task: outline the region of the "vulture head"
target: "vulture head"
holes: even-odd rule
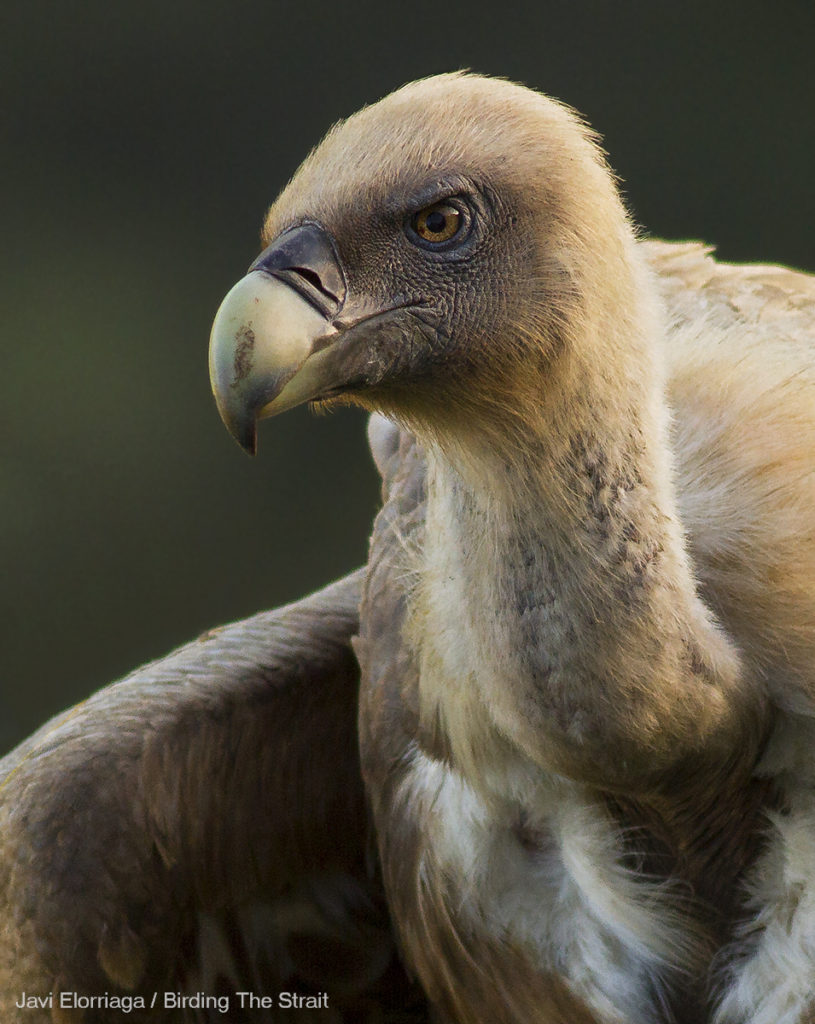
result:
[[[265,249],[222,305],[213,330],[211,365],[214,390],[224,420],[245,449],[255,450],[255,421],[303,402],[348,402],[381,412],[449,448],[486,446],[508,458],[517,438],[545,415],[564,416],[563,404],[579,393],[581,378],[599,364],[630,388],[653,358],[643,334],[647,329],[630,226],[593,133],[566,107],[509,82],[452,73],[411,84],[335,126],[305,162],[269,211],[264,230]]]

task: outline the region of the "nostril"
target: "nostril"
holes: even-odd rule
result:
[[[345,276],[333,240],[321,226],[311,223],[305,223],[283,233],[260,254],[249,269],[261,271],[286,281],[326,316],[335,316],[344,303],[346,292]]]
[[[319,274],[309,267],[291,266],[288,270],[299,275],[303,278],[315,288],[331,297],[331,298],[338,301],[338,296],[325,286]]]

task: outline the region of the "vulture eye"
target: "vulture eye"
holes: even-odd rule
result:
[[[468,211],[464,205],[454,200],[444,200],[423,208],[411,216],[408,223],[408,233],[412,240],[423,247],[432,249],[449,248],[466,237],[469,220]]]

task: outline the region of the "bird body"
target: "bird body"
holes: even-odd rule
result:
[[[21,901],[6,875],[18,921],[6,948],[26,949],[36,977],[93,977],[132,992],[160,980],[190,988],[240,974],[241,957],[215,955],[241,935],[242,959],[269,967],[278,980],[320,977],[313,941],[350,943],[358,966],[332,996],[339,1019],[375,988],[390,1020],[529,1022],[800,1024],[815,1010],[815,824],[811,759],[815,686],[815,282],[791,270],[718,264],[702,245],[641,241],[632,228],[593,134],[565,107],[510,82],[449,74],[410,85],[334,127],[269,210],[262,254],[218,311],[211,348],[213,387],[222,417],[244,447],[254,450],[256,421],[304,401],[353,403],[373,411],[369,434],[384,488],[365,573],[273,620],[266,651],[215,635],[146,670],[172,680],[207,661],[193,694],[162,699],[166,714],[144,748],[136,718],[131,746],[116,743],[106,712],[141,691],[138,674],[23,747],[6,762],[6,857],[36,896]],[[94,893],[106,852],[88,844],[81,881],[52,852],[66,831],[60,764],[89,764],[87,728],[137,778],[135,811],[85,794],[91,812],[122,823],[118,859],[138,845],[137,884],[173,879],[179,894],[148,927],[124,886],[109,885],[66,969],[64,948],[49,939],[67,887]],[[286,799],[268,798],[275,833],[220,847],[217,820],[241,807],[240,779],[288,794],[280,765],[305,770],[286,734],[318,735],[338,711],[344,726],[306,773],[302,793],[322,809],[311,823]],[[171,779],[179,745],[199,750],[217,785],[184,803],[205,808],[198,823],[183,813]],[[249,769],[263,734],[242,718],[242,688],[274,679],[265,758]],[[357,753],[348,658],[352,635],[360,672]],[[195,708],[233,707],[196,740]],[[193,947],[171,963],[155,953],[170,933]],[[43,789],[46,832],[18,808]],[[416,993],[381,943],[392,930]],[[342,829],[344,844],[329,850],[312,833]],[[367,805],[375,841],[374,859],[362,826]],[[238,751],[235,772],[221,775],[226,750]]]
[[[389,765],[400,765],[399,799],[379,836],[402,835],[411,810],[415,816],[416,870],[425,873],[428,905],[416,922],[417,877],[405,877],[404,851],[396,846],[394,893],[409,893],[395,918],[412,923],[411,949],[437,987],[472,1001],[450,1007],[452,1018],[485,1019],[537,1020],[533,1007],[546,1004],[536,986],[544,969],[563,971],[601,1019],[651,1020],[674,988],[677,1020],[707,1019],[699,1004],[727,989],[723,944],[735,961],[740,954],[732,918],[750,923],[742,903],[744,885],[761,886],[769,862],[795,855],[799,875],[807,877],[812,838],[797,829],[794,844],[780,817],[768,834],[768,811],[786,801],[808,774],[806,703],[782,720],[762,702],[791,694],[788,628],[803,641],[795,675],[811,695],[813,671],[805,653],[815,616],[812,600],[811,491],[813,486],[812,347],[805,337],[785,336],[784,324],[754,324],[734,304],[775,279],[792,302],[812,286],[809,278],[774,268],[721,267],[699,246],[639,242],[666,304],[665,387],[679,513],[696,576],[692,589],[708,599],[757,689],[756,713],[708,764],[703,741],[691,746],[684,765],[678,736],[668,750],[677,760],[663,768],[654,746],[654,779],[644,785],[642,765],[625,765],[626,749],[636,752],[636,735],[625,738],[597,780],[593,760],[583,778],[545,762],[552,749],[542,744],[534,764],[505,741],[509,729],[488,720],[496,704],[475,688],[511,685],[521,672],[512,655],[526,654],[554,620],[554,636],[544,650],[563,651],[570,623],[564,623],[563,596],[572,580],[602,636],[612,619],[599,603],[596,559],[570,567],[559,580],[548,563],[545,581],[521,573],[523,552],[540,554],[551,534],[529,506],[514,519],[521,536],[505,523],[479,545],[477,531],[428,457],[425,512],[411,514],[421,538],[389,547],[397,566],[383,582],[369,576],[368,588],[377,587],[363,615],[378,643],[388,648],[387,618],[395,615],[386,598],[400,579],[416,580],[406,633],[424,656],[422,623],[427,622],[433,651],[419,660],[417,692],[429,677],[428,750],[387,750],[370,771],[375,780]],[[799,975],[787,984],[809,1001],[811,965],[801,956],[809,939],[794,927],[784,942],[776,932],[743,966],[728,1000],[731,1006],[761,968],[755,1011],[799,958]],[[453,918],[461,950],[470,950],[476,927],[501,950],[509,936],[534,960],[526,993],[496,950],[460,957],[454,976],[462,977],[468,962],[483,980],[483,961],[496,965],[487,982],[451,986],[440,950],[449,944]],[[643,532],[629,534],[613,582],[627,588],[638,578]],[[521,602],[523,620],[534,616],[530,634],[505,644],[488,626]],[[776,608],[775,639],[767,643],[769,615],[744,625],[756,579],[762,581],[764,602]],[[765,373],[733,374],[754,347],[765,359]],[[704,279],[709,292],[701,323],[698,313],[699,292],[687,290],[686,273]],[[405,500],[398,477],[381,517],[388,521]],[[402,681],[406,673],[386,663],[368,674]],[[367,713],[396,703],[375,690]],[[787,761],[783,779],[768,767],[776,753]],[[455,722],[440,741],[434,713]],[[721,1020],[756,1020],[737,1005]],[[465,750],[444,748],[458,726]],[[763,859],[750,871],[766,833],[772,837]],[[509,573],[514,591],[496,591],[496,582]],[[433,916],[434,900],[446,890],[449,903]],[[410,530],[399,520],[388,528],[404,538]],[[797,418],[801,430],[791,432],[783,409]],[[571,1006],[551,1019],[579,1019]],[[413,722],[401,735],[427,735]],[[773,909],[781,917],[790,909],[782,898]],[[403,473],[406,439],[396,465]],[[593,695],[592,714],[606,695]],[[581,618],[578,643],[588,632]],[[794,605],[798,620],[781,610]],[[771,644],[779,655],[769,668]],[[719,974],[708,975],[714,955]]]

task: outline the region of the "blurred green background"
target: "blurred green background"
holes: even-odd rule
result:
[[[815,270],[815,127],[815,6],[807,0],[667,4],[658,2],[408,3],[153,1],[29,3],[5,3],[0,17],[0,97],[2,229],[0,288],[0,553],[1,691],[0,749],[6,749],[48,716],[122,673],[214,624],[295,598],[361,563],[379,492],[364,444],[364,419],[351,411],[316,419],[302,409],[263,426],[258,460],[248,460],[230,440],[217,417],[206,380],[206,347],[211,319],[223,295],[254,258],[263,211],[309,149],[334,120],[415,77],[460,67],[507,76],[568,100],[600,130],[638,221],[656,236],[709,239],[726,259],[779,261]]]

